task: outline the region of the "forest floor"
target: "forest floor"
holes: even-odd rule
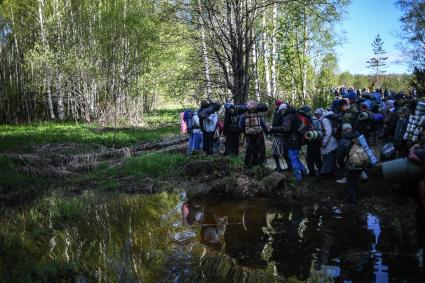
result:
[[[0,146],[0,202],[2,208],[33,202],[52,192],[70,196],[79,195],[86,191],[94,191],[98,193],[134,193],[151,194],[161,192],[179,192],[184,191],[193,196],[203,195],[236,199],[258,197],[280,198],[286,202],[317,202],[331,207],[344,202],[346,195],[345,186],[336,184],[334,180],[323,180],[319,178],[308,178],[301,183],[296,183],[289,173],[278,173],[271,170],[274,166],[270,159],[268,166],[245,170],[243,166],[243,156],[235,157],[208,156],[200,155],[190,157],[186,155],[187,137],[178,135],[178,125],[164,124],[155,129],[129,128],[99,128],[92,125],[40,123],[20,126],[1,125]],[[360,184],[358,207],[390,214],[388,218],[396,224],[403,223],[411,228],[416,205],[406,197],[401,197],[394,185],[384,181],[378,167],[369,171],[369,182]],[[339,172],[339,177],[343,177],[343,172]]]
[[[36,124],[15,126],[5,125],[0,126],[0,214],[8,215],[10,209],[31,207],[54,195],[57,200],[82,198],[89,192],[99,197],[121,195],[156,195],[162,193],[177,193],[186,192],[191,200],[219,199],[234,200],[261,198],[280,200],[284,206],[301,205],[307,204],[330,209],[337,207],[345,212],[352,211],[374,213],[388,226],[399,232],[399,236],[415,246],[417,242],[415,220],[416,204],[396,187],[382,178],[379,167],[368,170],[369,180],[359,185],[359,201],[356,207],[345,203],[346,189],[345,185],[337,185],[334,180],[323,180],[319,178],[308,178],[297,184],[289,173],[278,173],[273,171],[273,162],[269,161],[267,166],[245,170],[243,164],[243,154],[237,157],[207,156],[201,154],[189,157],[186,153],[187,147],[187,136],[180,136],[178,125],[174,124],[159,125],[157,129],[129,128],[100,128],[93,125],[40,123]],[[65,219],[71,213],[66,206],[57,212]],[[342,177],[343,172],[338,172],[338,177]],[[267,151],[269,158],[271,153]]]

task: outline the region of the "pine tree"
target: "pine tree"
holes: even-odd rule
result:
[[[383,47],[384,43],[382,39],[378,33],[372,44],[373,49],[374,57],[367,61],[368,67],[369,68],[373,69],[375,73],[375,82],[376,84],[379,80],[379,75],[384,74],[386,71],[383,69],[386,65],[386,60],[389,58],[385,56],[387,52],[385,50]]]

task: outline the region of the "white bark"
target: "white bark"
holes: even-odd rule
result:
[[[307,34],[308,30],[307,23],[308,25],[307,18],[307,14],[306,7],[304,7],[303,29],[303,58],[302,63],[303,61],[302,72],[302,103],[306,103],[307,93],[307,59],[308,53],[307,55],[308,41]]]
[[[267,27],[266,22],[266,11],[263,16],[263,27],[264,31],[263,36],[263,41],[264,59],[265,71],[266,89],[266,93],[268,97],[271,97],[272,93],[271,85],[270,72],[270,68],[269,64],[270,58],[270,52],[268,42],[268,38],[266,28]]]
[[[44,17],[43,13],[44,5],[44,0],[38,0],[39,11],[39,15],[40,31],[41,39],[44,51],[48,51],[49,49],[48,44],[46,38],[44,23]],[[51,85],[49,72],[50,72],[47,67],[46,70],[46,83],[47,99],[49,110],[49,114],[51,119],[55,119],[55,116],[53,108],[53,102],[51,92]]]
[[[205,30],[204,23],[202,16],[202,8],[200,0],[198,0],[199,17],[199,21],[201,28],[201,37],[202,51],[203,63],[204,61],[205,74],[207,89],[207,95],[208,99],[210,99],[212,94],[212,90],[210,74],[209,65],[208,52],[206,42]]]
[[[278,23],[277,22],[277,15],[278,11],[277,7],[277,3],[276,2],[273,6],[273,22],[272,43],[272,55],[271,53],[272,60],[271,73],[272,79],[271,83],[272,93],[273,98],[277,98],[278,89],[277,84],[277,73],[276,69],[277,53],[277,43],[276,36]]]
[[[61,70],[57,70],[57,87],[56,85],[58,99],[57,104],[58,102],[58,117],[61,121],[65,119],[65,112],[63,96],[62,83],[62,75]],[[63,51],[64,48],[62,40],[62,27],[61,16],[59,12],[58,1],[58,0],[53,1],[54,12],[56,16],[58,31],[57,30],[58,44]]]
[[[256,44],[254,41],[252,48],[252,58],[254,71],[255,87],[255,92],[257,101],[261,101],[260,93],[260,89],[258,73],[258,58]]]

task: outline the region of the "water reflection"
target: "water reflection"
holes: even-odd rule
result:
[[[359,282],[420,282],[423,277],[415,255],[418,251],[417,247],[406,245],[400,238],[397,231],[393,231],[374,214],[344,211],[341,207],[323,207],[319,204],[307,205],[284,204],[262,199],[246,201],[202,200],[192,201],[183,196],[162,194],[153,196],[124,196],[108,199],[100,199],[95,195],[68,199],[50,198],[38,205],[22,212],[14,212],[1,218],[0,243],[0,273],[7,282],[76,282],[133,282],[242,281],[243,279],[260,282],[278,281],[282,278],[314,281]]]
[[[379,241],[379,237],[381,233],[380,223],[378,218],[374,215],[367,213],[367,228],[373,233],[375,237],[375,241],[371,244],[371,256],[375,259],[375,263],[374,267],[375,271],[375,282],[389,282],[388,273],[388,266],[383,264],[382,254],[377,250],[377,246]]]
[[[214,215],[218,212],[226,212],[228,224],[239,223],[243,214],[245,229],[240,225],[227,225],[223,241],[216,241],[212,244],[201,235],[201,241],[213,249],[224,248],[224,252],[236,260],[240,265],[263,269],[273,274],[286,278],[295,278],[299,280],[329,280],[339,282],[364,282],[417,281],[422,279],[422,273],[415,256],[418,248],[406,245],[398,238],[394,236],[397,232],[383,226],[378,217],[370,213],[346,212],[339,207],[325,208],[315,205],[309,206],[273,204],[265,200],[242,201],[237,204],[231,202],[215,201],[201,202],[204,207],[206,219],[210,218],[210,223],[214,223]],[[395,246],[406,252],[402,253],[391,250]]]

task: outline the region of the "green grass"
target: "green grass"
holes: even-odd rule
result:
[[[88,181],[96,184],[98,189],[116,189],[120,186],[120,182],[127,177],[131,177],[133,181],[143,185],[145,178],[160,178],[179,174],[184,162],[190,158],[182,153],[171,153],[151,152],[138,157],[127,158],[122,164],[116,167],[110,167],[106,164],[102,164],[98,166],[91,171],[82,176],[79,181],[83,183],[88,182]],[[75,182],[75,180],[70,180],[71,182]]]
[[[0,155],[0,188],[5,189],[30,186],[31,185],[38,185],[44,181],[40,179],[35,177],[26,176],[22,174],[17,171],[13,162],[5,157]]]
[[[82,144],[88,147],[93,146],[120,147],[132,145],[139,142],[156,141],[161,139],[167,136],[179,133],[179,118],[178,114],[181,110],[176,109],[172,110],[162,110],[154,112],[146,116],[146,121],[150,128],[119,128],[116,130],[109,128],[102,131],[96,130],[98,125],[92,124],[62,123],[52,122],[45,122],[17,125],[0,125],[0,152],[29,152],[37,145],[53,143],[73,143]]]

